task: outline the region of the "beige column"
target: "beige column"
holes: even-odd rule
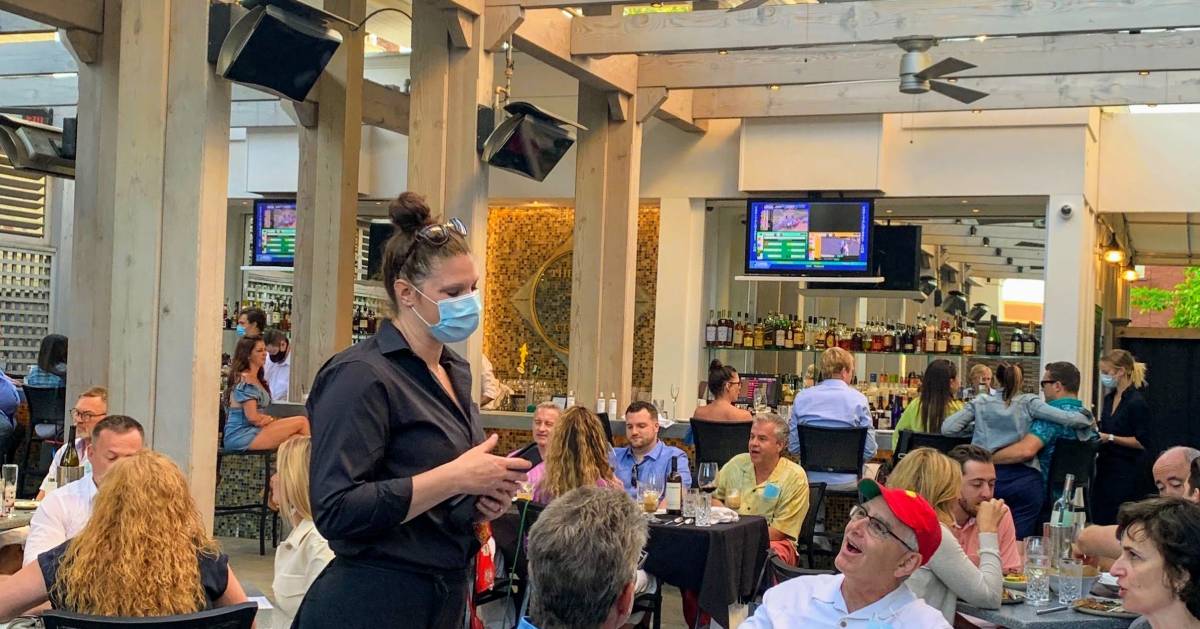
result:
[[[355,274],[355,247],[362,109],[363,45],[362,32],[352,33],[342,27],[344,40],[314,88],[318,100],[316,128],[300,127],[300,160],[297,197],[298,218],[293,297],[294,330],[292,344],[296,347],[291,370],[290,396],[297,401],[309,389],[319,368],[330,356],[349,346]],[[325,10],[358,23],[365,17],[366,0],[325,0]]]
[[[568,386],[580,404],[593,406],[598,392],[617,395],[619,411],[631,401],[634,308],[641,141],[641,126],[629,112],[636,111],[636,97],[618,97],[582,84],[579,88],[579,120],[589,130],[580,132],[577,154],[576,197]]]
[[[489,107],[493,75],[492,56],[486,49],[484,39],[484,17],[458,8],[445,8],[434,2],[414,3],[411,112],[409,134],[408,189],[425,196],[436,218],[443,220],[456,216],[467,225],[469,241],[479,275],[479,290],[483,295],[486,270],[486,245],[488,169],[476,149],[478,106]],[[456,344],[452,348],[470,361],[476,384],[472,389],[472,397],[478,402],[482,349],[482,333],[476,333],[463,343]]]

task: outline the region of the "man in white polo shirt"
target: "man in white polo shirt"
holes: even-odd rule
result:
[[[92,387],[81,393],[71,412],[73,421],[77,429],[77,434],[74,446],[86,474],[90,469],[90,464],[88,448],[92,432],[97,423],[107,416],[107,389],[103,387]],[[47,474],[40,487],[37,499],[42,500],[57,488],[56,475],[60,461],[68,448],[72,445],[64,443],[53,455]]]
[[[941,526],[932,508],[923,498],[911,491],[883,487],[868,478],[857,485],[865,502],[852,510],[841,549],[834,562],[841,574],[799,577],[787,581],[768,590],[754,616],[741,625],[742,629],[803,627],[817,629],[899,629],[908,628],[951,629],[941,613],[915,596],[904,582],[931,558],[941,542]]]
[[[276,328],[270,328],[265,331],[263,338],[268,354],[269,359],[264,365],[265,377],[270,390],[272,401],[283,402],[288,400],[289,390],[291,359],[290,343],[286,333]]]
[[[26,541],[23,566],[36,561],[39,554],[54,548],[78,534],[90,519],[93,501],[97,493],[97,488],[113,463],[122,458],[132,456],[143,448],[144,430],[140,423],[128,416],[114,415],[105,418],[96,425],[88,447],[92,468],[91,473],[48,494],[36,511],[31,521],[29,535]]]

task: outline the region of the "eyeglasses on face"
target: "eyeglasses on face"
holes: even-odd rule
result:
[[[72,417],[77,420],[83,420],[87,421],[95,419],[99,419],[105,417],[106,413],[94,413],[85,411],[81,411],[77,409],[71,409]]]
[[[455,217],[445,223],[428,225],[417,231],[400,264],[397,268],[402,269],[412,255],[418,242],[422,242],[435,247],[440,247],[444,245],[450,240],[452,232],[457,233],[465,238],[467,234],[467,228],[461,220]]]
[[[901,538],[894,533],[889,525],[881,520],[873,516],[861,505],[856,505],[850,512],[849,517],[851,522],[864,519],[868,520],[867,531],[878,540],[885,541],[889,536],[900,544],[906,549],[912,552],[918,552],[917,549],[913,548]]]
[[[1056,383],[1060,382],[1056,380],[1041,380],[1040,382],[1040,386],[1043,387],[1047,386],[1049,384]]]

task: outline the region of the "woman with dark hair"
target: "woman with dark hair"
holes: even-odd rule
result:
[[[230,450],[272,450],[294,435],[310,435],[309,423],[306,417],[275,418],[262,411],[271,403],[270,392],[264,374],[264,365],[267,355],[264,341],[259,337],[244,336],[237,343],[226,383],[225,402],[227,417],[223,435],[223,447]]]
[[[313,429],[310,490],[314,521],[336,556],[311,586],[292,626],[302,629],[336,627],[347,629],[405,625],[408,629],[462,627],[472,574],[472,560],[481,544],[475,523],[495,519],[507,511],[530,464],[527,460],[491,455],[499,437],[485,437],[472,396],[471,365],[446,345],[466,340],[479,326],[481,311],[477,273],[461,220],[435,221],[422,196],[405,192],[390,204],[389,211],[395,230],[385,246],[382,265],[384,284],[394,315],[381,325],[378,333],[331,358],[316,377],[307,405]]]
[[[1132,626],[1156,629],[1200,629],[1200,554],[1196,547],[1200,534],[1200,506],[1180,498],[1154,498],[1121,506],[1117,521],[1117,536],[1121,541],[1123,553],[1109,571],[1117,580],[1123,608],[1143,616]]]
[[[703,406],[697,407],[693,413],[693,417],[708,421],[721,421],[738,422],[749,421],[753,418],[751,413],[734,405],[740,394],[741,386],[741,379],[739,373],[731,366],[725,365],[715,358],[710,364],[708,378],[708,389],[713,397],[712,401]]]
[[[1115,349],[1101,357],[1099,364],[1101,385],[1104,392],[1100,420],[1100,448],[1097,459],[1096,480],[1091,497],[1092,521],[1098,524],[1111,524],[1115,522],[1118,510],[1123,503],[1137,500],[1149,493],[1148,471],[1152,462],[1147,456],[1147,447],[1152,436],[1150,432],[1150,408],[1141,391],[1146,386],[1146,364],[1136,361],[1130,351]]]
[[[959,388],[957,365],[945,359],[936,359],[929,363],[922,379],[919,397],[906,407],[894,430],[898,432],[905,430],[940,434],[944,419],[963,408],[963,402],[954,397]]]
[[[68,341],[67,337],[59,334],[51,334],[44,337],[41,341],[36,365],[30,367],[28,375],[24,378],[23,386],[33,388],[64,388],[67,371],[67,361]]]
[[[1036,418],[1064,425],[1078,430],[1090,428],[1092,420],[1082,413],[1055,408],[1046,403],[1038,395],[1021,393],[1023,378],[1021,366],[1011,363],[1000,363],[995,370],[995,380],[1000,389],[996,394],[981,394],[966,403],[962,409],[944,420],[942,434],[957,436],[971,436],[973,444],[995,452],[1022,439],[1029,431],[1032,420]],[[1023,463],[996,465],[997,478],[995,496],[1008,504],[1012,512],[1018,540],[1037,533],[1045,487],[1038,460],[1034,458]]]

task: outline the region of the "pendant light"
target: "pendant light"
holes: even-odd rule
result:
[[[1125,252],[1118,246],[1114,231],[1110,236],[1109,240],[1103,251],[1103,259],[1107,262],[1114,264],[1119,264],[1125,261]]]
[[[1139,280],[1139,275],[1135,267],[1131,264],[1125,266],[1121,274],[1122,279],[1128,282],[1133,282]]]

